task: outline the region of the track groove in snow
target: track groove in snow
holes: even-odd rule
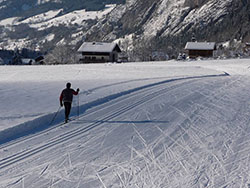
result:
[[[5,145],[4,144],[22,137],[42,131],[44,133],[59,126],[61,126],[61,124],[57,125],[58,126],[50,127],[52,126],[59,123],[59,122],[63,121],[63,117],[64,115],[63,110],[61,110],[58,115],[60,118],[56,117],[56,121],[51,122],[51,120],[55,114],[57,112],[43,116],[31,121],[23,123],[14,127],[4,130],[0,132],[0,142],[2,146],[0,146],[0,150],[1,149],[5,147],[10,145],[9,144]],[[226,74],[212,75],[199,76],[191,77],[186,77],[167,80],[147,85],[137,88],[126,91],[109,96],[102,98],[84,105],[80,106],[80,113],[83,113],[90,108],[98,106],[102,104],[123,96],[149,88],[160,85],[166,83],[175,82],[173,81],[189,80],[203,78],[215,77],[228,76],[227,72]],[[73,107],[72,110],[73,112],[78,107]],[[87,112],[86,115],[87,115],[92,112]]]
[[[156,97],[158,97],[167,92],[183,85],[184,84],[188,84],[188,82],[194,82],[195,79],[201,78],[205,78],[223,76],[227,76],[226,74],[224,75],[217,75],[197,77],[186,78],[174,79],[165,81],[134,89],[130,91],[124,92],[114,97],[108,97],[109,100],[113,100],[118,97],[133,93],[133,97],[139,94],[136,94],[137,90],[145,95],[137,101],[132,103],[133,104],[123,106],[119,108],[112,108],[115,110],[108,113],[99,121],[90,124],[82,128],[77,129],[67,132],[56,137],[52,139],[47,143],[43,145],[31,149],[8,157],[0,160],[0,170],[27,158],[43,151],[47,149],[63,143],[73,138],[80,136],[85,133],[103,124],[103,122],[111,120],[116,117],[122,114],[127,112],[132,109],[152,100]],[[169,82],[178,81],[184,81],[184,82],[180,84],[175,85],[171,87],[163,87],[164,84],[168,84]],[[80,116],[80,120],[84,116],[90,115],[87,112],[86,115]],[[125,100],[129,100],[126,97]]]
[[[2,169],[21,160],[25,159],[40,152],[45,150],[46,149],[61,143],[65,141],[68,141],[70,138],[75,137],[87,132],[92,129],[102,124],[102,122],[109,120],[116,116],[128,111],[129,110],[141,104],[142,104],[148,100],[153,98],[153,96],[156,96],[161,93],[165,93],[167,89],[163,89],[157,92],[151,93],[152,91],[150,89],[150,93],[140,100],[133,104],[128,106],[123,107],[119,110],[115,109],[115,112],[112,112],[108,114],[105,115],[107,116],[100,121],[96,123],[93,123],[83,128],[70,131],[53,139],[51,139],[49,143],[46,144],[33,149],[29,151],[25,151],[8,157],[0,160],[0,169]],[[170,89],[168,88],[167,88],[168,91]],[[90,114],[85,114],[88,115]]]

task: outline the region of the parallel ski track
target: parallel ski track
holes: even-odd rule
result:
[[[195,76],[193,77],[175,78],[168,80],[161,81],[156,83],[145,85],[147,86],[142,86],[138,88],[132,89],[129,91],[121,92],[124,93],[124,94],[118,97],[115,97],[115,99],[118,98],[122,98],[123,96],[132,97],[130,94],[135,92],[139,94],[139,93],[144,92],[149,90],[149,91],[162,85],[163,84],[165,84],[175,82],[187,82],[187,80],[196,80],[198,79],[208,77],[206,78],[213,77],[219,77],[228,76],[227,72],[226,74],[214,75]],[[48,132],[61,126],[66,123],[60,123],[56,125],[34,134],[25,136],[17,139],[13,141],[8,142],[4,144],[0,145],[0,149],[3,149],[10,146],[23,141],[28,140],[40,135]],[[108,102],[102,102],[101,104],[94,106],[94,110],[91,108],[87,111],[81,115],[77,117],[73,117],[72,120],[74,121],[78,119],[88,115],[92,113],[94,113],[99,110],[105,108],[105,106],[103,107],[104,104]],[[116,95],[118,94],[113,94]]]
[[[105,121],[111,120],[111,119],[120,115],[132,109],[149,101],[154,99],[154,98],[167,93],[169,91],[171,91],[189,83],[192,83],[199,80],[197,79],[192,79],[187,81],[182,79],[181,84],[177,84],[172,86],[164,87],[164,89],[162,85],[159,85],[141,90],[136,92],[135,94],[137,95],[145,93],[145,95],[138,100],[133,103],[129,105],[122,106],[122,107],[118,109],[114,109],[114,111],[111,111],[103,117],[100,121],[88,124],[87,126],[75,129],[67,132],[58,136],[57,137],[50,140],[45,144],[43,144],[34,148],[17,153],[0,160],[0,170],[1,170],[11,165],[21,161],[39,153],[45,150],[53,147],[59,144],[61,144],[71,139],[81,135],[101,125]],[[126,100],[135,96],[135,95],[130,95],[129,95],[118,101],[119,102]],[[93,110],[93,111],[87,114],[80,116],[81,118],[95,112],[97,112]],[[116,105],[117,102],[113,103],[115,104],[111,103],[111,105]],[[98,109],[103,111],[103,108]],[[107,108],[111,106],[109,105],[108,104]],[[159,89],[156,91],[154,90]]]
[[[0,146],[0,149],[3,149],[10,146],[14,145],[23,141],[25,141],[41,135],[46,133],[59,127],[60,127],[66,123],[63,122],[56,125],[34,134],[19,138],[13,141],[11,141],[7,143]],[[74,121],[78,119],[95,113],[101,110],[108,108],[110,106],[106,106],[104,105],[108,102],[105,102],[93,107],[95,109],[90,108],[89,110],[85,112],[81,115],[80,116],[71,118]],[[159,87],[161,87],[162,84],[156,85],[142,89],[135,92],[138,94],[148,91],[150,91]],[[186,84],[190,78],[184,79],[178,78],[176,79],[162,81],[166,84],[167,83],[168,83],[176,81]],[[116,98],[120,98],[120,101],[128,99],[133,97],[134,96],[129,94],[131,93],[123,95],[119,97]],[[172,88],[172,86],[166,86],[171,90]],[[126,96],[126,98],[121,99],[122,97]],[[113,101],[109,101],[107,101],[110,103]],[[149,84],[152,85],[154,84]],[[180,86],[182,86],[181,84]],[[143,86],[141,87],[143,88]],[[175,89],[174,87],[173,89]],[[116,100],[112,100],[114,101]]]

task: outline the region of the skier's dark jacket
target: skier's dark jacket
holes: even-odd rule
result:
[[[73,95],[78,95],[78,91],[76,91],[70,88],[67,88],[63,90],[60,96],[60,100],[61,104],[63,102],[68,102],[72,103],[73,97]]]

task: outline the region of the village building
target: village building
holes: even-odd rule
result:
[[[250,54],[250,43],[248,42],[246,42],[244,48],[243,47],[244,52]]]
[[[80,47],[78,50],[79,55],[80,55],[79,59],[81,63],[98,63],[113,62],[117,62],[118,60],[118,55],[121,51],[120,47],[115,43],[94,42],[84,42]]]
[[[215,56],[214,55],[214,51],[216,50],[216,46],[215,42],[187,42],[186,46],[185,47],[186,53],[188,54],[189,58],[206,57],[206,58]]]

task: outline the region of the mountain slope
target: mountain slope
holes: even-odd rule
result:
[[[250,40],[249,24],[250,18],[250,12],[248,11],[250,7],[250,1],[230,0],[208,0],[204,1],[180,0],[176,1],[162,0],[158,1],[152,0],[145,2],[141,0],[133,1],[133,5],[128,7],[118,21],[119,27],[112,33],[119,33],[113,38],[122,36],[125,34],[132,34],[134,33],[140,37],[152,37],[156,36],[161,37],[180,37],[185,42],[190,39],[193,34],[195,34],[198,40],[209,40],[224,41],[236,38],[237,39],[243,38],[245,40]],[[111,17],[105,21],[108,23],[114,24]],[[109,34],[103,36],[108,39]]]
[[[99,11],[86,11],[85,9],[77,10],[67,13],[64,8],[57,9],[37,14],[33,16],[27,17],[13,17],[1,20],[0,25],[1,34],[0,45],[2,48],[13,49],[17,47],[19,48],[26,47],[41,50],[48,51],[52,48],[61,43],[64,43],[64,41],[71,41],[73,44],[75,37],[77,42],[82,38],[81,34],[83,30],[87,29],[94,24],[101,18],[110,12],[116,5],[106,5],[105,8]]]
[[[72,1],[41,1],[31,4],[27,1],[23,0],[21,4],[10,5],[15,1],[11,1],[7,7],[7,1],[1,1],[0,6],[5,10],[18,6],[22,8],[9,19],[0,21],[0,29],[2,32],[0,43],[1,47],[13,48],[13,43],[20,47],[24,46],[41,49],[46,51],[61,43],[65,43],[73,45],[77,47],[83,39],[89,41],[121,41],[121,45],[124,49],[124,44],[129,43],[130,49],[136,48],[136,45],[143,43],[142,45],[152,49],[173,53],[177,52],[184,47],[185,44],[194,34],[197,40],[206,41],[224,42],[236,39],[243,42],[250,41],[250,27],[249,23],[250,19],[250,4],[249,0],[150,0],[146,1],[142,0],[128,0],[123,4],[121,0],[110,10],[107,6],[104,10],[92,12],[84,11],[83,8],[90,10],[94,8],[98,10],[105,5],[114,1],[106,1],[102,5],[94,6],[88,1],[84,3],[81,0],[70,3]],[[6,28],[6,23],[10,22],[10,26]],[[45,16],[55,13],[53,17]],[[90,1],[95,4],[99,1]],[[23,5],[28,5],[33,8],[29,8]]]
[[[66,13],[71,12],[71,11],[83,9],[90,10],[100,10],[104,8],[106,4],[111,4],[115,3],[118,4],[123,2],[123,0],[93,0],[89,1],[83,0],[46,0],[12,0],[4,1],[4,0],[0,2],[0,20],[3,19],[11,17],[28,17],[43,13],[48,11],[51,10],[63,9],[65,14]]]

